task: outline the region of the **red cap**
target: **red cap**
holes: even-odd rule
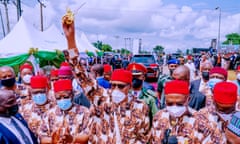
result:
[[[234,104],[237,100],[237,87],[234,83],[230,82],[221,82],[217,83],[214,87],[213,92],[213,97],[214,101],[222,104]]]
[[[31,88],[35,89],[40,88],[46,88],[48,84],[47,83],[47,78],[45,76],[41,76],[40,75],[36,76],[32,76],[30,82]]]
[[[65,62],[62,62],[60,65],[60,67],[65,66],[70,66],[69,63]]]
[[[166,95],[169,94],[174,94],[172,93],[177,94],[189,95],[189,86],[188,82],[180,80],[174,80],[170,81],[166,83],[164,91]]]
[[[62,80],[59,80],[55,82],[54,83],[54,92],[65,91],[71,91],[72,89],[72,82],[73,81],[69,80],[64,79],[65,80],[60,79]]]
[[[121,69],[117,69],[115,70],[114,70],[111,77],[111,81],[119,81],[124,82],[129,84],[130,83],[131,85],[132,81],[132,73],[129,71]]]
[[[58,76],[59,70],[57,69],[52,69],[51,72],[50,76],[52,77],[57,76]]]
[[[225,78],[226,80],[228,75],[228,74],[226,70],[220,67],[214,67],[214,69],[213,67],[209,73],[210,75],[215,73],[223,75]]]
[[[24,63],[24,64],[20,66],[20,71],[21,71],[26,68],[26,69],[30,69],[32,71],[33,68],[32,65],[31,65],[28,63]]]
[[[147,73],[147,70],[145,66],[141,64],[137,63],[132,63],[128,65],[127,70],[131,71],[133,75],[136,75],[144,73],[144,74]]]
[[[240,66],[238,66],[237,69],[237,71],[240,71]]]
[[[104,73],[107,73],[112,71],[112,69],[111,65],[107,64],[105,64],[103,65],[104,69]]]
[[[187,60],[192,60],[192,56],[190,55],[188,55],[187,58]]]
[[[72,71],[70,66],[61,66],[59,70],[58,71],[58,75],[72,75]]]

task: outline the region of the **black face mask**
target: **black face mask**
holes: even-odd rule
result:
[[[171,76],[172,76],[174,69],[169,69],[170,75]]]
[[[132,84],[133,88],[140,88],[142,86],[143,82],[143,80],[138,79],[134,78],[132,81]]]
[[[209,72],[202,72],[202,78],[205,80],[209,80]]]
[[[19,108],[17,104],[13,106],[9,108],[8,107],[7,113],[9,116],[13,116],[18,113]]]
[[[1,85],[6,87],[10,87],[14,86],[14,85],[16,81],[14,76],[13,78],[5,79],[1,80]]]

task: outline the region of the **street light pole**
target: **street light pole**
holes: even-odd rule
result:
[[[221,46],[220,42],[220,38],[221,26],[221,8],[220,7],[216,7],[215,10],[219,10],[219,16],[218,29],[218,48],[217,46],[218,50],[220,50]]]
[[[41,27],[41,31],[43,31],[43,6],[45,8],[46,7],[42,1],[38,0],[38,1],[40,5],[40,21]]]

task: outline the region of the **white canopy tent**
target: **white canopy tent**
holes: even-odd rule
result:
[[[19,21],[8,35],[0,41],[0,56],[4,56],[15,55],[25,53],[27,53],[31,47],[34,47],[36,42],[35,41],[40,37],[39,34],[38,30],[37,30],[32,26],[27,24],[23,18],[22,16]]]
[[[65,37],[63,33],[61,33],[55,25],[53,25],[46,30],[42,32],[38,30],[30,24],[25,21],[24,17],[21,17],[19,21],[12,30],[5,38],[0,41],[0,57],[5,57],[27,53],[30,49],[31,48],[38,48],[38,50],[52,51],[59,50],[61,51],[67,48],[67,45]],[[77,45],[79,49],[79,52],[83,52],[90,51],[96,53],[97,49],[91,44],[84,33],[82,32],[79,38],[76,36]]]

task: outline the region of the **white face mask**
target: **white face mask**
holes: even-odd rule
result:
[[[25,84],[26,83],[29,84],[31,79],[32,75],[26,74],[28,75],[23,76],[23,80]]]
[[[126,95],[122,92],[121,91],[116,89],[117,90],[113,90],[112,93],[112,101],[115,103],[119,103],[123,101],[125,99]]]
[[[175,106],[166,106],[166,109],[171,113],[169,114],[175,117],[179,117],[183,115],[186,110],[186,107],[184,106],[177,106],[173,105]]]
[[[237,74],[237,79],[240,80],[240,73]]]

